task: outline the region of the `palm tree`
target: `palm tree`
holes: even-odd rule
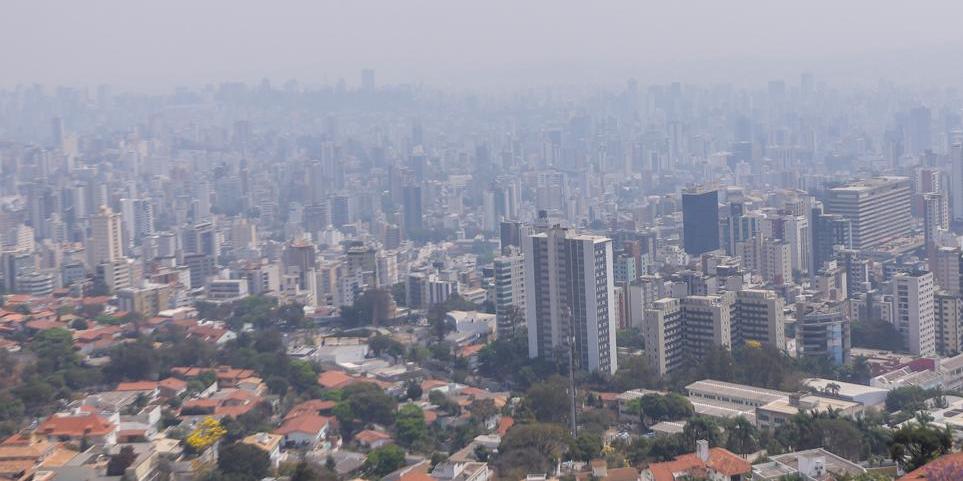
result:
[[[748,454],[757,450],[759,441],[757,428],[744,417],[740,416],[731,420],[726,428],[727,439],[726,442],[726,448],[738,454]]]
[[[834,397],[838,396],[841,388],[841,386],[834,382],[828,384],[823,388],[824,393],[828,394]]]

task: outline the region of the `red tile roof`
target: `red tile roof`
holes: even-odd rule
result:
[[[355,379],[343,372],[331,370],[333,371],[326,371],[321,373],[318,378],[318,384],[327,389],[337,389],[342,388],[355,382]]]
[[[292,433],[305,433],[315,435],[319,434],[330,422],[330,418],[314,414],[303,414],[303,415],[287,418],[274,432],[275,434],[286,435]]]
[[[292,407],[286,415],[285,418],[295,417],[304,414],[318,414],[322,411],[327,411],[333,409],[336,405],[335,401],[315,399],[306,401]]]
[[[751,466],[749,462],[723,448],[711,448],[709,454],[709,460],[705,463],[694,453],[685,454],[677,457],[672,461],[667,462],[650,464],[648,469],[652,472],[654,481],[671,481],[675,479],[672,473],[686,472],[696,475],[704,475],[709,469],[725,476],[732,476],[751,472]]]
[[[509,416],[502,416],[499,420],[498,425],[496,431],[501,436],[505,436],[510,428],[514,425],[514,419]]]
[[[896,481],[923,481],[928,479],[927,473],[931,470],[949,467],[954,467],[963,472],[963,453],[952,453],[943,456],[901,477]]]
[[[49,417],[37,428],[36,432],[45,435],[77,437],[85,435],[102,436],[109,434],[114,430],[116,426],[100,416],[95,414],[85,414],[81,415],[66,415],[68,416],[54,415]]]
[[[386,433],[378,431],[370,430],[364,430],[354,435],[354,439],[357,441],[362,443],[369,444],[379,441],[387,440],[391,440],[393,438]]]
[[[118,384],[115,390],[118,391],[150,391],[154,390],[158,388],[158,382],[152,381],[140,381],[136,382],[123,382]]]

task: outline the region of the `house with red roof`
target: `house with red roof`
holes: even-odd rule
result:
[[[944,455],[909,473],[897,479],[897,481],[925,481],[943,475],[945,479],[962,479],[950,476],[963,474],[963,453],[959,452]]]
[[[353,439],[360,446],[367,449],[376,449],[393,442],[392,437],[386,433],[380,431],[368,430],[364,430],[355,434]]]
[[[216,391],[210,398],[191,399],[186,401],[182,404],[181,415],[211,415],[215,417],[237,417],[251,411],[261,403],[261,397],[254,393],[232,388]]]
[[[651,464],[641,474],[640,481],[675,481],[679,479],[701,479],[711,480],[722,479],[732,481],[746,481],[751,475],[751,464],[741,457],[723,448],[709,448],[707,440],[698,440],[696,452],[682,455],[677,457],[672,461]]]
[[[171,377],[162,380],[158,382],[158,388],[159,396],[168,399],[178,397],[187,390],[187,383],[183,380]]]
[[[331,412],[337,404],[336,402],[328,400],[312,399],[293,406],[286,415],[285,418],[294,417],[304,414],[314,414],[319,415],[330,414]]]
[[[321,373],[318,378],[318,383],[322,388],[329,389],[340,389],[358,381],[344,372],[335,370],[329,370]]]
[[[45,438],[51,442],[63,442],[111,445],[116,444],[119,419],[108,419],[94,413],[87,412],[81,413],[60,413],[52,415],[42,422],[35,431],[35,435]]]
[[[242,380],[256,376],[255,370],[247,369],[238,369],[228,366],[219,366],[215,368],[191,367],[174,367],[171,371],[174,377],[186,380],[190,380],[198,377],[207,372],[213,372],[217,379],[219,388],[235,388]]]
[[[273,433],[284,436],[285,445],[289,446],[304,447],[314,447],[326,436],[329,430],[331,418],[309,413],[286,418],[279,427]]]

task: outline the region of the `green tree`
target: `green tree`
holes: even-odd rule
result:
[[[520,473],[543,473],[554,467],[572,445],[573,441],[567,429],[557,424],[545,423],[533,423],[513,427],[502,440],[498,450],[499,454],[494,464],[498,472],[506,479],[513,479]]]
[[[337,481],[337,475],[333,471],[333,467],[325,467],[325,469],[318,469],[303,460],[297,464],[291,475],[291,481]]]
[[[413,404],[406,404],[398,410],[395,423],[396,439],[401,445],[409,448],[423,442],[427,439],[427,426],[425,422],[424,412],[417,406]]]
[[[931,392],[918,386],[905,386],[894,389],[888,392],[885,403],[887,411],[894,412],[903,410],[912,412],[916,412],[925,409],[925,401],[934,395]]]
[[[268,453],[255,446],[242,443],[234,443],[226,446],[220,450],[218,458],[218,468],[223,474],[236,476],[244,479],[259,480],[267,476],[271,466],[271,462]]]
[[[405,399],[416,401],[422,398],[423,392],[421,386],[416,380],[411,380],[405,383]]]
[[[342,394],[350,406],[352,413],[365,423],[370,422],[385,425],[389,425],[393,423],[398,402],[373,383],[356,383],[343,388]]]
[[[524,404],[534,415],[538,421],[543,422],[566,423],[569,416],[570,402],[568,395],[568,382],[560,376],[554,376],[548,380],[534,385],[527,391],[524,400]]]
[[[396,445],[387,445],[371,451],[364,463],[364,469],[372,478],[380,478],[404,466],[405,464],[405,453],[403,449]]]
[[[725,424],[726,438],[725,448],[733,452],[739,454],[747,454],[755,452],[759,449],[759,433],[756,427],[743,416],[728,420]]]
[[[907,423],[894,433],[890,449],[891,458],[898,462],[905,472],[910,472],[947,453],[952,447],[952,436],[948,427],[944,429],[939,429],[929,425],[931,419],[921,415],[916,421]]]
[[[666,395],[650,394],[646,394],[639,399],[639,404],[643,421],[650,420],[656,422],[674,420],[688,419],[694,415],[695,411],[691,403],[687,398],[676,393],[671,393]]]
[[[572,445],[571,452],[574,459],[587,462],[595,458],[599,457],[603,447],[602,439],[599,435],[583,431],[579,433]]]
[[[683,429],[683,436],[689,449],[695,450],[697,440],[704,440],[708,441],[710,446],[718,446],[722,440],[722,433],[719,425],[714,419],[704,416],[697,416],[690,419],[685,425]]]
[[[79,358],[74,349],[71,331],[61,328],[54,328],[37,333],[29,345],[31,349],[37,357],[37,367],[41,373],[50,373],[76,366],[79,362]]]
[[[133,447],[128,445],[121,448],[119,452],[110,456],[106,469],[107,476],[122,476],[128,467],[131,466],[137,457]]]

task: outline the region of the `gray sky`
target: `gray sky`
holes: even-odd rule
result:
[[[0,6],[0,87],[29,82],[76,84],[109,83],[127,88],[164,89],[180,84],[195,85],[211,81],[297,78],[305,83],[333,83],[339,76],[356,85],[360,68],[375,67],[380,82],[422,82],[445,87],[513,86],[554,81],[623,83],[630,74],[644,81],[725,81],[762,83],[768,77],[794,78],[807,69],[824,78],[870,81],[881,76],[903,81],[957,82],[963,72],[963,2],[952,0],[917,2],[878,0],[739,1],[551,0],[352,0],[340,1],[276,0],[4,0]]]

